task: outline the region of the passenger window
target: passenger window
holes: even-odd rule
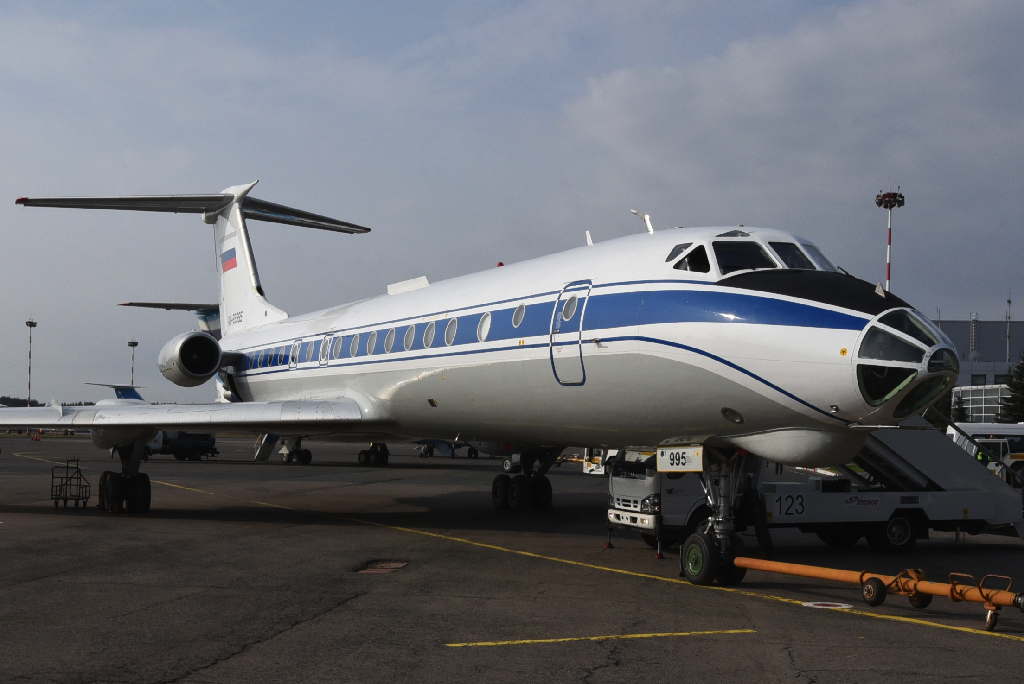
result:
[[[787,242],[770,242],[769,244],[776,254],[788,268],[792,269],[811,270],[815,270],[814,264],[800,249],[796,244]]]
[[[748,241],[730,241],[726,242],[716,241],[712,244],[717,258],[719,269],[723,275],[742,270],[778,268],[759,243]]]
[[[676,270],[680,270],[701,273],[710,273],[710,264],[705,247],[701,245],[694,249],[685,257],[676,263],[673,267]]]
[[[358,353],[358,349],[359,345],[360,336],[358,333],[353,336],[350,344],[349,353],[349,357],[356,357]]]
[[[684,243],[675,246],[665,260],[666,263],[671,261],[676,258],[680,255],[684,253],[693,243]]]
[[[343,337],[340,336],[335,338],[332,346],[331,357],[333,359],[337,359],[341,357],[341,351],[343,344]]]
[[[803,243],[802,246],[807,253],[821,270],[832,272],[837,272],[838,270],[825,256],[818,248],[811,244]]]

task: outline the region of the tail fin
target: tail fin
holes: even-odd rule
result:
[[[367,233],[369,228],[253,198],[248,195],[257,182],[246,185],[234,186],[214,195],[174,195],[83,198],[18,198],[15,203],[26,206],[151,211],[182,213],[201,213],[206,223],[213,224],[221,279],[220,320],[223,336],[286,318],[287,314],[267,301],[259,279],[246,225],[246,218],[347,233]]]
[[[241,202],[254,186],[255,182],[245,186],[235,186],[227,189],[223,192],[233,194],[236,199],[214,215],[206,214],[203,219],[208,222],[214,221],[214,235],[220,274],[220,302],[222,335],[227,336],[235,332],[285,319],[289,314],[269,303],[262,288],[250,242]]]

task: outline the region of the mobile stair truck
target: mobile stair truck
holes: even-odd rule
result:
[[[826,545],[851,546],[864,537],[875,550],[890,552],[906,551],[932,530],[971,534],[990,533],[1024,537],[1024,503],[1020,480],[1007,468],[993,472],[986,464],[918,416],[895,428],[875,430],[868,436],[864,447],[853,461],[829,472],[787,468],[763,461],[756,482],[751,482],[747,491],[760,497],[740,496],[737,529],[789,527],[816,534]],[[711,516],[698,473],[658,473],[654,453],[620,451],[611,464],[607,518],[609,528],[634,529],[651,548],[664,548],[683,541]],[[758,533],[763,548],[771,542]]]

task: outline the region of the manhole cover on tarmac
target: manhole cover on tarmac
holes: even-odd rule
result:
[[[805,602],[801,604],[805,607],[824,609],[850,609],[854,607],[850,604],[830,602]]]
[[[381,574],[394,572],[408,565],[408,561],[384,560],[374,560],[366,563],[355,572],[371,574]]]

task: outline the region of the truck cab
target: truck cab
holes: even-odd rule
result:
[[[699,473],[658,473],[655,452],[621,451],[607,460],[607,465],[610,469],[607,520],[610,528],[635,530],[644,542],[657,549],[659,541],[664,548],[681,541],[694,532],[699,524],[707,521],[710,515]]]

